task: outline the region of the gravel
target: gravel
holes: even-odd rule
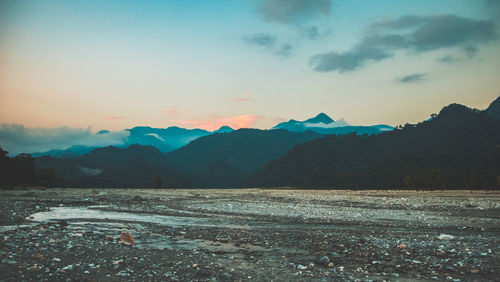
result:
[[[341,281],[360,280],[494,280],[500,277],[498,264],[500,243],[500,193],[492,191],[441,191],[427,192],[405,191],[305,191],[249,189],[241,190],[163,190],[34,189],[17,191],[1,191],[0,242],[0,272],[4,281],[25,280],[49,281],[66,280],[99,280],[123,281],[166,280],[173,281],[198,280],[246,281],[335,280]],[[80,207],[83,212],[91,206],[100,211],[101,218],[84,218],[84,214],[59,220],[29,221],[29,215],[39,212],[50,212],[51,208],[58,207],[60,211],[67,207]],[[119,244],[122,232],[129,232],[135,241],[134,245]],[[124,213],[122,218],[105,218],[108,211]],[[141,222],[129,220],[139,214]],[[150,215],[151,221],[143,220]],[[166,218],[164,223],[157,218]]]

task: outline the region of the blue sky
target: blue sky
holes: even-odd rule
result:
[[[324,111],[335,119],[345,118],[350,124],[384,124],[395,125],[423,120],[449,103],[456,102],[483,109],[500,94],[499,7],[498,1],[348,1],[310,0],[184,1],[2,1],[0,5],[0,124],[20,124],[29,128],[46,128],[67,127],[118,130],[139,125],[158,127],[179,126],[213,129],[223,124],[239,127],[269,128],[278,122],[292,118],[302,120]]]

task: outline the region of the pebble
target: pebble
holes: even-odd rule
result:
[[[441,240],[448,241],[455,239],[455,236],[454,236],[447,234],[440,234],[437,238]]]
[[[329,260],[328,256],[324,256],[319,259],[319,264],[325,266],[327,266],[330,262],[330,258]]]
[[[297,269],[301,270],[305,270],[308,268],[306,266],[299,264],[297,265]]]

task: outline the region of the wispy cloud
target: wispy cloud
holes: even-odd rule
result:
[[[244,42],[245,42],[250,45],[255,45],[263,47],[271,47],[275,45],[277,39],[275,35],[264,33],[257,33],[250,36],[247,36],[243,38]]]
[[[371,25],[369,31],[363,40],[351,49],[345,52],[330,52],[311,56],[310,63],[315,71],[322,72],[337,71],[341,73],[358,69],[371,62],[377,62],[392,57],[396,51],[404,49],[419,53],[431,51],[443,48],[462,47],[467,56],[473,56],[477,51],[477,45],[484,44],[496,39],[495,27],[492,21],[472,19],[451,15],[415,16],[409,15],[393,20],[378,22]]]
[[[282,57],[289,57],[291,54],[293,47],[291,44],[285,43],[287,44],[283,44],[276,53],[278,55]]]
[[[178,107],[175,105],[169,107],[164,111],[165,115],[169,116],[173,116],[177,114],[178,112]]]
[[[112,132],[105,134],[96,134],[92,132],[90,127],[86,128],[72,128],[68,127],[46,128],[27,128],[19,124],[2,124],[0,127],[0,143],[3,148],[7,150],[10,154],[42,152],[52,149],[65,149],[74,145],[97,146],[103,146],[123,144],[124,140],[129,133],[124,131]]]
[[[477,46],[471,45],[464,47],[464,51],[467,57],[470,58],[474,57],[477,54],[478,50]]]
[[[426,75],[427,74],[418,73],[414,73],[416,74],[412,74],[401,77],[396,77],[396,81],[400,83],[413,83],[420,82],[425,79]]]
[[[326,124],[324,123],[304,123],[305,126],[310,127],[330,128],[342,127],[346,126],[350,126],[350,125],[344,118],[340,118],[334,122]]]
[[[278,44],[277,37],[271,34],[263,33],[259,33],[249,36],[243,38],[244,42],[251,46],[255,46],[264,47],[265,50],[271,53],[282,57],[286,57],[290,56],[291,52],[293,46],[288,43]]]
[[[250,128],[254,126],[256,122],[260,120],[265,119],[265,117],[256,115],[241,115],[237,116],[229,117],[214,116],[209,119],[195,119],[181,120],[177,121],[178,124],[184,126],[200,128],[211,131],[216,130],[225,125],[235,129],[244,128]]]
[[[437,61],[443,63],[447,64],[454,63],[460,60],[456,58],[455,57],[450,55],[446,55],[446,56],[441,57],[437,59]]]

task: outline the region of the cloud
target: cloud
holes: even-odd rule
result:
[[[320,37],[320,33],[317,27],[315,26],[309,26],[311,27],[306,27],[302,28],[302,29],[306,35],[309,39],[314,40]]]
[[[445,63],[454,63],[460,60],[458,60],[458,59],[450,55],[447,55],[437,59],[438,62]]]
[[[291,44],[285,43],[287,44],[283,44],[277,52],[277,56],[278,55],[282,57],[289,57],[291,54],[291,50],[292,52],[293,46]]]
[[[328,124],[324,123],[305,123],[303,124],[307,127],[311,127],[330,128],[334,128],[339,127],[350,126],[350,125],[343,117],[335,122],[329,123]]]
[[[363,66],[370,61],[376,62],[392,56],[392,54],[385,52],[379,48],[360,48],[362,47],[347,52],[341,53],[333,52],[316,55],[310,58],[310,63],[315,71],[322,72],[337,71],[341,73],[354,70]]]
[[[470,58],[474,57],[477,53],[478,52],[478,48],[476,46],[472,45],[468,46],[467,45],[464,49],[464,51],[467,57]]]
[[[169,116],[173,116],[177,114],[178,112],[178,108],[175,104],[174,106],[171,106],[164,111],[165,115]]]
[[[112,132],[105,134],[96,134],[92,132],[90,127],[86,128],[72,128],[68,127],[46,128],[27,128],[19,124],[2,124],[0,127],[0,146],[11,154],[15,155],[23,152],[27,153],[42,152],[53,149],[65,149],[74,145],[97,146],[117,145],[122,144],[129,133],[124,131]]]
[[[396,80],[397,82],[402,83],[413,83],[420,82],[425,79],[426,75],[427,74],[416,73],[414,74],[412,74],[401,77],[397,77]]]
[[[241,97],[232,99],[228,100],[231,102],[255,102],[256,100],[252,98],[244,97]]]
[[[275,36],[271,34],[261,33],[257,33],[250,36],[246,36],[243,40],[248,44],[251,45],[255,45],[265,47],[273,47],[276,42],[276,36]]]
[[[311,18],[326,16],[330,15],[331,4],[331,0],[260,0],[257,9],[261,17],[266,21],[275,22],[285,24],[297,24],[306,21]]]
[[[148,133],[144,135],[147,136],[151,136],[163,142],[167,141],[162,137],[160,136],[156,133]]]
[[[197,119],[181,120],[176,122],[182,126],[186,126],[200,128],[211,131],[216,130],[225,125],[235,129],[244,128],[249,128],[253,127],[258,120],[265,119],[265,117],[256,115],[242,115],[238,116],[229,117],[225,118],[220,116],[215,116],[211,119],[199,120],[201,119]]]
[[[377,62],[392,57],[397,50],[408,50],[418,53],[422,53],[443,48],[462,47],[467,55],[473,56],[477,51],[477,44],[485,44],[497,39],[493,22],[488,20],[478,20],[465,18],[453,15],[415,16],[409,15],[393,20],[378,22],[371,25],[367,34],[356,46],[345,52],[332,52],[320,54],[311,57],[310,62],[314,70],[321,72],[336,71],[340,72],[353,71],[364,66],[369,62]]]
[[[109,120],[115,120],[124,119],[124,117],[122,116],[107,116],[106,119]]]
[[[276,55],[283,57],[289,57],[291,53],[293,46],[288,43],[283,44],[278,47],[277,44],[277,37],[271,34],[261,33],[257,33],[250,36],[244,37],[243,40],[249,45],[257,46],[266,48],[267,50]]]

